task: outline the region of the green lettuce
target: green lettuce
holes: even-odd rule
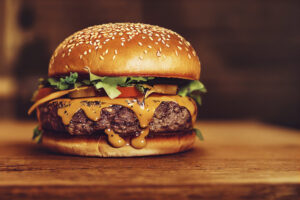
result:
[[[33,131],[32,141],[33,140],[37,142],[37,143],[41,143],[42,142],[43,130],[41,130],[40,131],[39,126],[36,126]]]
[[[49,78],[41,81],[41,85],[44,87],[48,86],[53,87],[58,90],[65,90],[74,88],[82,86],[93,86],[97,89],[104,89],[108,96],[113,99],[120,95],[122,93],[116,88],[119,86],[123,87],[134,86],[141,92],[145,94],[148,89],[143,86],[143,84],[147,84],[151,85],[156,84],[161,84],[160,82],[166,81],[167,78],[143,77],[124,77],[126,76],[116,77],[98,76],[94,74],[89,71],[89,79],[81,80],[78,79],[78,73],[70,73],[70,75],[63,78],[55,79],[57,78]],[[179,84],[178,95],[183,96],[188,96],[192,98],[200,105],[202,103],[200,94],[207,91],[204,85],[199,81],[185,81],[184,84],[180,84],[178,79],[168,79],[166,84]]]
[[[97,89],[103,88],[108,96],[112,99],[113,99],[119,96],[121,93],[117,88],[117,86],[125,87],[134,85],[138,85],[143,82],[144,83],[150,80],[154,79],[154,77],[107,77],[101,77],[91,73],[89,71],[90,77],[89,83],[95,87]]]
[[[121,93],[117,88],[117,86],[125,87],[135,85],[135,86],[139,85],[139,87],[142,87],[142,83],[146,83],[147,81],[152,80],[155,78],[153,77],[109,77],[103,76],[105,77],[98,76],[90,72],[89,73],[89,79],[80,81],[78,79],[78,73],[72,73],[71,71],[70,75],[63,78],[55,79],[57,78],[49,78],[45,80],[43,79],[39,80],[44,87],[48,85],[49,86],[54,88],[58,90],[65,90],[74,88],[82,86],[88,86],[93,85],[96,89],[100,89],[103,88],[107,94],[111,99],[113,99],[120,95]]]
[[[202,104],[202,102],[201,98],[200,93],[206,93],[207,91],[205,87],[200,81],[196,80],[192,81],[191,81],[187,84],[179,88],[178,95],[181,96],[188,96],[192,98],[200,105]]]
[[[58,80],[54,78],[48,78],[47,80],[50,85],[51,86],[58,90],[66,90],[75,87],[76,82],[77,82],[78,74],[79,73],[72,73],[71,71],[70,75],[65,77],[66,78],[61,78]],[[76,85],[77,88],[79,86],[77,85]]]
[[[203,141],[204,139],[204,138],[200,130],[195,128],[193,130],[195,131],[196,135],[197,136],[199,140]]]

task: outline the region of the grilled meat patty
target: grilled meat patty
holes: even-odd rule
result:
[[[49,130],[61,132],[67,132],[72,135],[89,135],[102,131],[107,128],[111,128],[115,132],[123,136],[134,135],[139,135],[140,131],[142,130],[139,125],[139,121],[134,112],[128,108],[120,105],[114,105],[102,109],[100,119],[97,121],[90,120],[81,109],[74,114],[69,124],[70,125],[64,125],[60,116],[58,116],[57,111],[63,105],[54,101],[55,102],[46,103],[40,106],[39,107],[41,125],[44,130]],[[171,101],[163,101],[157,108],[149,125],[150,129],[150,132],[155,133],[163,132],[186,131],[192,129],[191,115],[185,107],[180,106],[176,103]]]

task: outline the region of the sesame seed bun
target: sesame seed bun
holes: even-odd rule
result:
[[[50,61],[48,73],[49,77],[65,75],[71,72],[77,72],[80,74],[88,74],[87,66],[91,72],[99,76],[143,76],[166,77],[178,78],[194,80],[198,80],[200,76],[200,61],[193,48],[188,41],[178,34],[170,30],[156,26],[144,24],[126,23],[119,23],[115,24],[106,24],[89,27],[73,34],[63,41],[56,49]]]
[[[186,151],[192,148],[195,141],[196,140],[196,136],[194,132],[182,133],[175,133],[173,134],[167,133],[171,136],[165,137],[159,137],[147,138],[147,146],[141,149],[136,149],[129,145],[126,145],[120,148],[115,148],[111,146],[108,142],[106,137],[102,136],[95,137],[87,136],[76,136],[78,137],[62,135],[61,133],[50,132],[44,131],[43,138],[43,146],[55,152],[66,154],[85,156],[102,157],[124,157],[143,156],[156,155],[169,154],[181,152]],[[125,141],[129,144],[129,139]]]

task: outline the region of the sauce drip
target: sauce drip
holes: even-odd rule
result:
[[[132,146],[137,149],[140,149],[146,146],[147,142],[146,144],[146,140],[145,138],[149,133],[149,127],[145,128],[147,129],[142,130],[140,135],[137,137],[132,139],[131,142],[131,146]]]
[[[121,105],[130,109],[135,113],[140,123],[140,126],[144,129],[138,137],[132,139],[131,145],[136,148],[143,148],[146,144],[145,138],[149,132],[149,128],[148,126],[152,118],[157,107],[164,101],[172,101],[177,103],[181,106],[186,107],[189,111],[192,118],[192,124],[196,123],[195,122],[196,118],[197,107],[195,103],[191,98],[187,97],[183,97],[175,95],[153,95],[143,100],[142,98],[137,99],[135,98],[121,98],[111,99],[108,97],[95,97],[75,99],[58,99],[51,101],[53,102],[62,103],[62,107],[58,109],[58,115],[61,117],[64,124],[67,125],[69,124],[72,118],[75,113],[82,109],[88,118],[94,121],[100,120],[101,110],[112,105]],[[126,144],[124,140],[124,144],[118,139],[122,138],[117,134],[116,134],[111,130],[107,129],[105,131],[108,136],[110,143],[115,147]]]
[[[118,135],[119,134],[114,133],[114,131],[110,129],[105,129],[105,133],[107,134],[109,143],[114,147],[119,148],[125,145],[126,144],[125,140]]]

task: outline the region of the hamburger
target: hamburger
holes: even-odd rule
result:
[[[200,61],[195,51],[188,41],[178,34],[170,30],[157,26],[133,23],[112,23],[89,27],[75,33],[64,40],[55,50],[50,61],[48,71],[48,78],[40,80],[39,87],[33,97],[34,103],[27,113],[31,114],[35,109],[39,125],[34,131],[33,138],[42,143],[46,148],[60,153],[87,156],[110,157],[123,157],[168,154],[185,151],[192,148],[197,136],[202,138],[201,133],[193,127],[195,123],[197,114],[197,103],[201,104],[200,92],[206,92],[204,85],[199,81],[200,75]]]

